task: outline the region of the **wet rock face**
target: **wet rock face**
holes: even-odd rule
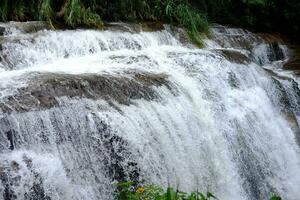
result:
[[[272,82],[275,86],[277,91],[278,91],[278,97],[279,101],[277,102],[276,103],[280,105],[281,111],[287,113],[293,112],[292,107],[292,101],[291,103],[288,94],[286,90],[280,82],[280,81],[275,78],[272,77]]]
[[[150,32],[159,31],[164,29],[164,27],[162,23],[160,22],[145,22],[137,24],[135,23],[107,23],[103,28],[104,30],[115,31],[131,32],[134,33],[143,31]]]
[[[283,52],[279,45],[279,43],[270,43],[269,46],[269,52],[268,56],[270,61],[272,62],[274,61],[283,60],[285,57]]]
[[[31,176],[35,178],[34,179],[31,183],[27,183],[26,187],[30,188],[29,189],[22,197],[17,195],[18,191],[14,191],[15,187],[19,187],[22,181],[22,177],[20,172],[21,168],[21,164],[15,161],[12,161],[3,166],[0,165],[0,182],[4,187],[3,197],[0,197],[4,200],[16,200],[21,198],[25,200],[51,200],[51,198],[45,194],[45,188],[44,188],[42,179],[39,174],[35,172],[32,168],[32,160],[24,156],[23,160],[26,165],[27,169],[31,172]]]
[[[212,28],[213,35],[212,36],[212,40],[218,44],[223,49],[219,50],[225,58],[232,62],[239,63],[246,63],[250,60],[257,63],[257,64],[262,65],[286,59],[285,50],[286,43],[284,38],[282,36],[274,34],[254,34],[244,29],[238,28],[229,28],[225,26],[221,26],[217,25]],[[246,54],[239,54],[233,51],[228,50],[233,48],[236,50],[241,50],[246,52]]]
[[[42,30],[50,29],[50,25],[45,22],[39,21],[31,21],[27,22],[16,22],[0,23],[0,68],[3,68],[7,70],[11,70],[15,67],[15,63],[11,63],[11,61],[8,57],[6,53],[5,54],[6,45],[12,43],[22,43],[22,40],[26,38],[29,42],[30,41],[34,42],[34,36],[39,33],[35,33]],[[18,56],[14,56],[16,57],[12,60],[17,59]],[[22,58],[19,59],[22,61]]]
[[[288,70],[300,70],[300,58],[297,58],[290,60],[286,63],[284,64],[284,68]]]
[[[50,27],[48,23],[41,21],[30,21],[28,22],[14,22],[4,23],[0,23],[0,36],[2,36],[6,34],[11,34],[11,30],[17,30],[22,33],[33,33],[42,30],[51,28]]]
[[[288,39],[281,35],[273,34],[259,34],[259,36],[263,38],[263,40],[270,44],[270,49],[272,50],[270,53],[270,57],[273,61],[280,60],[281,60],[285,58],[282,51],[279,46],[279,44],[284,44],[288,47],[289,51],[289,59],[288,61],[284,63],[283,68],[287,70],[292,70],[299,74],[300,68],[300,46],[296,44],[293,43],[293,41],[289,41]]]
[[[266,174],[270,173],[259,161],[255,156],[253,156],[254,152],[249,147],[249,142],[251,142],[244,137],[242,133],[241,135],[237,137],[235,142],[241,147],[234,155],[234,159],[239,160],[238,164],[238,170],[242,175],[242,179],[244,180],[242,184],[248,194],[250,194],[249,197],[250,200],[254,200],[261,199],[262,197],[266,197],[262,199],[267,199],[270,195],[266,193],[263,188],[268,187],[272,194],[273,193],[277,193],[277,192],[273,185],[265,181],[267,178]]]
[[[45,109],[60,105],[56,98],[58,97],[82,98],[95,99],[93,100],[102,99],[109,102],[113,101],[122,104],[128,105],[135,99],[154,100],[160,98],[153,87],[165,86],[170,88],[165,74],[148,74],[136,73],[132,74],[127,77],[123,77],[108,75],[85,74],[79,75],[57,74],[45,73],[47,74],[32,74],[29,81],[29,85],[23,88],[19,88],[17,94],[5,97],[0,104],[0,111],[3,113],[9,113],[13,111],[24,112],[32,110]]]
[[[0,36],[3,36],[5,32],[5,27],[0,26]]]
[[[17,199],[32,200],[43,200],[56,199],[54,194],[48,192],[59,190],[60,194],[65,196],[64,189],[58,190],[62,183],[67,184],[63,177],[60,184],[49,182],[49,178],[55,178],[56,174],[63,174],[71,181],[74,181],[77,185],[77,179],[74,180],[71,178],[79,176],[83,178],[91,173],[87,184],[94,184],[102,190],[103,175],[108,182],[139,181],[140,177],[140,167],[132,154],[134,151],[131,143],[119,133],[111,127],[110,120],[108,120],[99,112],[105,112],[102,107],[97,105],[97,110],[93,110],[86,104],[82,108],[78,105],[71,106],[65,105],[66,108],[59,107],[40,111],[36,111],[25,113],[13,113],[0,118],[0,152],[11,153],[4,158],[0,153],[0,175],[3,171],[3,177],[0,181],[0,200],[2,195],[6,195],[5,200],[13,200]],[[40,146],[46,149],[34,151],[39,153],[46,151],[55,156],[41,155],[51,161],[40,162],[41,157],[32,152],[28,152],[23,153],[23,149],[31,148],[31,145],[25,148],[23,144],[31,144],[35,141],[35,147]],[[28,122],[19,122],[20,127],[24,125],[29,129],[23,128],[18,129],[14,124],[14,117],[18,118],[22,118]],[[26,182],[30,180],[28,186],[23,190],[24,186],[18,186],[23,192],[22,194],[16,193],[15,185]],[[53,145],[58,149],[60,157],[56,151],[52,152]],[[57,165],[58,161],[63,160],[65,165]],[[5,194],[1,193],[1,188],[6,188]],[[36,122],[42,126],[34,127]],[[79,104],[83,100],[74,100]],[[43,113],[49,113],[45,116],[39,116]],[[22,158],[16,154],[22,153]],[[72,158],[67,156],[72,152]],[[27,135],[27,131],[33,134]],[[47,134],[48,130],[52,134]],[[15,160],[17,164],[12,164]],[[48,189],[50,183],[51,190]],[[34,119],[29,116],[35,116]],[[48,178],[48,169],[50,172]],[[45,125],[49,122],[49,126]]]
[[[215,25],[212,29],[213,33],[213,37],[212,39],[219,45],[223,48],[227,48],[244,49],[251,51],[254,43],[259,43],[262,41],[258,38],[260,37],[255,37],[253,34],[246,30],[242,29],[234,28],[230,28],[225,26]]]
[[[77,107],[74,108],[78,109],[70,108],[64,113],[64,109],[58,108],[50,109],[46,111],[35,111],[33,116],[39,116],[40,113],[48,112],[49,116],[53,115],[53,118],[39,117],[30,120],[24,123],[32,127],[36,122],[44,124],[47,121],[51,121],[51,135],[43,134],[39,134],[29,135],[28,139],[23,133],[25,129],[18,129],[12,125],[11,117],[8,115],[0,120],[0,138],[1,144],[8,144],[2,150],[0,144],[0,151],[5,152],[10,152],[11,154],[5,157],[0,156],[0,173],[2,176],[0,179],[0,200],[3,194],[5,200],[13,200],[17,199],[32,200],[45,200],[56,199],[54,194],[50,192],[58,190],[62,196],[65,194],[63,189],[59,190],[61,183],[57,184],[49,182],[49,178],[54,178],[62,173],[58,170],[63,170],[70,181],[76,182],[78,180],[73,180],[74,174],[85,177],[91,173],[94,174],[87,183],[99,186],[103,184],[103,174],[109,182],[140,181],[140,167],[132,154],[134,152],[131,143],[127,139],[122,137],[122,133],[117,134],[115,129],[111,128],[110,121],[106,119],[96,111],[92,111],[88,108],[84,111]],[[51,139],[53,140],[51,146],[55,145],[56,149],[61,149],[60,153],[61,157],[50,151],[49,154],[55,154],[55,158],[44,155],[51,161],[41,162],[39,157],[31,152],[23,154],[24,143],[28,143],[33,140],[37,141],[36,146],[42,145],[44,147],[48,146]],[[28,113],[13,113],[14,117],[24,117],[24,121],[29,118]],[[58,167],[56,159],[67,159],[64,166]],[[46,132],[50,127],[40,126],[36,132]],[[10,149],[11,138],[13,138],[14,149]],[[70,150],[72,153],[72,158],[67,157]],[[70,120],[70,116],[75,116],[75,121]],[[22,157],[15,155],[21,151]],[[1,193],[1,188],[5,188],[5,193]],[[22,193],[17,193],[19,188],[24,192]],[[60,121],[64,121],[67,123],[62,125]],[[62,120],[62,118],[69,119],[68,121]],[[66,183],[62,177],[61,182]],[[5,132],[9,135],[6,139]],[[54,119],[54,115],[60,117]],[[50,172],[45,173],[45,169]],[[19,187],[15,189],[16,184]],[[22,183],[27,187],[19,184]],[[81,116],[80,120],[77,116]],[[36,152],[44,152],[40,150]],[[72,161],[72,165],[68,164]],[[48,189],[50,183],[50,189]],[[69,144],[70,146],[66,149]]]
[[[182,28],[181,28],[174,26],[170,26],[168,27],[167,27],[170,32],[172,32],[172,36],[173,34],[174,36],[178,41],[185,46],[190,47],[194,47],[193,43],[190,38],[187,32]]]
[[[295,135],[296,141],[297,139],[298,144],[300,144],[300,127],[297,119],[297,115],[299,115],[300,111],[299,104],[300,106],[300,92],[299,87],[297,82],[296,82],[292,79],[287,78],[283,79],[287,82],[284,86],[279,80],[282,80],[282,78],[273,76],[272,78],[272,82],[277,91],[276,96],[277,96],[276,100],[272,98],[272,101],[274,104],[279,106],[281,114],[284,116],[289,124]]]
[[[10,144],[10,145],[9,149],[12,150],[14,149],[14,138],[15,138],[14,134],[14,130],[10,130],[6,132],[6,135],[8,140]]]
[[[298,75],[300,75],[300,45],[291,45],[289,44],[288,46],[291,52],[291,57],[283,66],[284,69],[291,70],[296,71],[294,72]]]
[[[221,55],[225,57],[228,61],[240,64],[250,63],[251,60],[245,55],[237,51],[231,50],[227,50],[223,49],[221,50],[217,50],[215,51],[221,54]]]
[[[275,43],[283,44],[287,43],[287,39],[282,35],[274,33],[257,33],[256,35],[260,37],[264,42],[271,44],[277,44]]]
[[[104,166],[106,173],[111,180],[119,182],[130,181],[138,182],[139,178],[140,170],[136,162],[132,159],[131,153],[129,148],[129,144],[126,140],[119,136],[113,133],[109,124],[105,123],[104,121],[100,121],[100,123],[97,123],[97,127],[98,135],[97,139],[94,143],[96,148],[95,150],[99,156],[102,164],[104,164]],[[95,117],[97,116],[92,116]]]

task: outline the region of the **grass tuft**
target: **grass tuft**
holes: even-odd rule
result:
[[[74,28],[74,27],[79,26],[85,25],[86,26],[101,26],[103,23],[100,16],[97,14],[93,12],[92,12],[90,8],[87,9],[82,5],[80,0],[69,0],[65,8],[64,15],[65,22],[70,26]]]

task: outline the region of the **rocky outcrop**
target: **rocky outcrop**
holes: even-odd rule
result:
[[[19,172],[25,169],[20,169],[25,166],[24,165],[21,167],[21,164],[16,161],[12,160],[14,161],[9,162],[4,166],[3,167],[4,162],[0,166],[0,181],[4,187],[3,199],[6,200],[15,200],[21,197],[17,195],[18,191],[13,190],[18,187],[22,184],[22,172]],[[34,179],[32,182],[28,182],[26,186],[30,189],[28,191],[24,193],[24,196],[22,196],[22,199],[27,200],[50,200],[52,199],[48,196],[47,196],[45,192],[46,188],[44,188],[42,179],[40,175],[32,168],[32,160],[24,155],[23,160],[27,169],[31,174]]]
[[[129,147],[129,143],[123,138],[115,134],[109,125],[103,121],[97,124],[97,132],[99,133],[97,139],[93,142],[96,149],[94,149],[100,157],[101,163],[103,163],[107,174],[111,180],[119,182],[132,181],[138,182],[139,178],[140,170],[137,164],[133,159]],[[92,118],[97,118],[94,114]]]
[[[298,45],[293,45],[289,44],[288,46],[291,52],[291,58],[283,65],[284,69],[296,71],[297,74],[300,74],[300,46]]]
[[[252,62],[251,61],[251,59],[247,56],[246,55],[241,53],[242,52],[232,50],[224,49],[219,49],[221,50],[216,50],[216,52],[220,54],[228,60],[228,61],[240,64],[244,64]]]
[[[4,23],[0,23],[0,36],[12,34],[11,30],[16,31],[16,30],[22,33],[33,33],[42,30],[51,28],[49,27],[51,26],[47,23],[42,21],[31,21],[27,22],[14,22]]]
[[[117,102],[121,104],[129,105],[133,99],[137,99],[154,100],[160,98],[153,87],[165,86],[170,88],[166,75],[162,74],[156,74],[128,72],[128,76],[116,76],[108,75],[86,74],[77,75],[65,74],[41,73],[33,73],[29,75],[28,85],[17,89],[17,94],[8,96],[1,100],[0,105],[0,113],[9,113],[15,111],[20,112],[24,112],[32,110],[46,109],[59,105],[58,97],[81,98],[95,99],[93,100],[102,99],[111,102]]]
[[[6,28],[5,30],[5,27],[0,26],[0,36],[3,36],[5,32]]]
[[[102,30],[117,31],[128,32],[135,33],[143,31],[150,32],[159,31],[164,29],[164,27],[163,23],[159,22],[144,22],[140,23],[108,23],[103,26]]]
[[[284,68],[288,70],[298,70],[296,71],[300,70],[300,58],[294,58],[296,59],[292,59],[288,61],[288,62],[284,64]]]

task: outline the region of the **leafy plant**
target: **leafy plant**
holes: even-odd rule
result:
[[[52,26],[52,20],[54,13],[51,6],[51,0],[43,0],[40,2],[39,9],[39,18],[40,20],[44,20],[44,19],[50,23]]]
[[[100,26],[102,25],[102,21],[100,16],[97,14],[93,12],[92,12],[90,8],[87,8],[87,9],[82,5],[80,0],[69,0],[64,7],[64,12],[63,10],[65,22],[69,25],[73,27],[81,25],[92,26]]]
[[[2,21],[6,21],[7,20],[8,10],[8,0],[3,0],[0,4],[1,4],[0,7],[0,13],[1,19]]]
[[[270,200],[282,200],[282,198],[281,197],[274,195],[276,196],[272,196]]]
[[[165,190],[161,189],[163,188],[157,185],[149,184],[144,185],[132,182],[122,182],[116,184],[116,189],[115,196],[116,200],[208,200],[219,199],[210,192],[204,193],[202,193],[197,191],[188,194],[188,193],[183,192],[176,190],[175,190],[171,187],[169,187]],[[270,198],[270,200],[282,200],[281,197],[275,195]]]
[[[74,28],[81,26],[95,27],[99,27],[103,26],[102,17],[108,21],[141,21],[162,21],[168,23],[172,23],[186,28],[188,33],[192,40],[196,44],[200,46],[202,44],[200,32],[207,32],[208,30],[209,24],[205,15],[190,5],[188,1],[184,0],[126,0],[120,1],[98,0],[23,0],[14,1],[2,0],[0,3],[0,16],[2,21],[13,20],[21,21],[26,20],[45,20],[52,24],[52,23],[64,25]]]
[[[204,32],[208,33],[209,28],[209,24],[205,16],[195,10],[184,4],[179,4],[181,5],[177,6],[174,12],[175,16],[174,16],[181,25],[186,28],[189,35],[193,42],[197,45],[201,47],[202,45],[202,41],[201,36],[199,32]]]
[[[290,34],[300,42],[298,35],[300,34],[300,0],[281,1],[275,0],[121,0],[117,1],[107,0],[0,0],[0,20],[5,21],[14,20],[18,21],[33,20],[46,20],[51,23],[70,26],[74,28],[80,26],[98,27],[103,25],[102,19],[106,21],[129,21],[133,22],[144,21],[161,21],[165,23],[172,23],[186,28],[190,37],[195,44],[201,46],[202,42],[200,33],[207,33],[209,29],[209,21],[219,23],[228,24],[232,24],[260,31],[277,31]]]
[[[116,198],[118,200],[202,200],[217,199],[213,194],[209,192],[205,194],[203,193],[198,192],[194,192],[189,194],[175,190],[171,187],[168,187],[165,192],[161,187],[154,185],[151,184],[145,185],[134,184],[133,182],[127,182],[123,183],[117,183]]]

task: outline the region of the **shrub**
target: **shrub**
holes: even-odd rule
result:
[[[149,184],[144,186],[136,184],[132,182],[127,182],[123,183],[118,183],[117,186],[116,199],[119,200],[202,200],[217,199],[213,194],[209,192],[205,194],[203,193],[197,192],[193,192],[189,194],[175,190],[171,187],[168,187],[165,191],[160,187],[155,185]]]
[[[172,187],[168,187],[165,191],[159,186],[151,184],[142,185],[137,183],[131,182],[124,182],[122,183],[117,183],[116,185],[116,189],[115,196],[116,200],[209,200],[218,199],[218,198],[214,196],[211,192],[203,193],[197,191],[188,194],[188,193],[183,192],[176,190],[175,191]],[[282,200],[281,197],[275,195],[275,196],[271,197],[270,200]]]
[[[196,9],[191,7],[187,0],[182,0],[127,0],[118,1],[100,0],[25,0],[12,1],[8,0],[2,0],[0,3],[0,16],[2,21],[13,20],[19,21],[30,20],[45,20],[51,23],[53,23],[66,25],[73,28],[80,26],[99,27],[103,25],[102,18],[108,21],[117,21],[121,20],[126,21],[162,21],[167,23],[171,23],[182,26],[187,29],[187,31],[193,42],[201,47],[202,43],[199,32],[208,32],[209,24],[205,15],[200,12]]]

